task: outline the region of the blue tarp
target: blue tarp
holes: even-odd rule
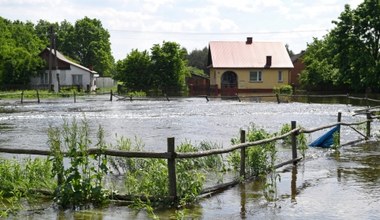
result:
[[[314,141],[308,146],[315,147],[321,147],[328,148],[332,146],[333,144],[333,134],[338,131],[339,131],[340,125],[338,125],[336,126],[330,130]]]

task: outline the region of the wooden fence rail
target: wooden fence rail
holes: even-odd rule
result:
[[[291,131],[284,134],[266,139],[250,142],[245,141],[246,134],[244,130],[241,130],[240,137],[240,143],[226,148],[189,153],[175,152],[175,141],[174,137],[167,138],[167,152],[133,152],[108,149],[101,150],[96,148],[90,148],[87,153],[90,154],[102,154],[110,156],[133,158],[145,158],[149,159],[154,158],[166,159],[168,168],[168,185],[169,193],[168,197],[175,200],[177,198],[176,179],[176,160],[181,159],[187,159],[203,157],[228,153],[232,152],[236,150],[240,150],[241,161],[240,166],[240,176],[243,180],[247,180],[246,171],[246,165],[245,161],[246,157],[246,150],[251,147],[258,146],[269,143],[289,137],[291,137],[292,153],[292,158],[289,160],[274,166],[277,168],[289,164],[295,164],[302,159],[297,156],[297,135],[304,133],[311,133],[336,126],[336,125],[347,126],[353,129],[367,139],[369,138],[372,119],[367,113],[367,120],[361,122],[351,123],[347,123],[341,122],[341,114],[339,111],[338,116],[338,122],[336,123],[319,127],[310,129],[297,128],[295,120],[291,122]],[[0,148],[0,153],[39,155],[47,156],[51,155],[50,150],[40,149],[27,149],[5,148]],[[209,193],[223,189],[238,184],[241,180],[233,180],[233,181],[204,189],[203,189],[202,193]],[[365,135],[356,130],[352,126],[358,125],[367,123],[366,127],[367,131]],[[66,157],[68,152],[63,152]]]

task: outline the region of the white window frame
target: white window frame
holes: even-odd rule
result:
[[[250,76],[249,74],[250,79],[249,77],[250,82],[255,83],[263,82],[263,72],[260,70],[252,70],[254,71],[250,71]]]
[[[283,82],[283,74],[282,70],[279,70],[278,73],[278,82]]]
[[[83,75],[79,74],[73,74],[72,77],[72,85],[82,85],[83,83]]]

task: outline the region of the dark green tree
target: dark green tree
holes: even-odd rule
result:
[[[163,42],[162,46],[156,43],[151,49],[152,73],[152,81],[153,87],[167,95],[178,95],[184,90],[185,86],[185,79],[188,73],[186,66],[187,66],[185,57],[186,53],[183,49],[181,49],[180,45],[174,42]]]
[[[371,90],[379,92],[380,82],[380,5],[379,0],[364,0],[356,9],[352,10],[349,5],[346,5],[344,10],[340,15],[337,21],[333,21],[335,27],[321,40],[316,40],[308,46],[304,60],[306,65],[306,69],[301,76],[301,82],[306,86],[312,86],[317,84],[329,82],[336,88],[347,88],[353,91],[362,92]]]
[[[196,49],[190,52],[190,53],[187,57],[189,67],[190,66],[195,67],[198,69],[203,70],[203,71],[206,75],[208,72],[207,64],[208,54],[208,49],[209,48],[205,47],[201,50],[198,50]]]
[[[16,21],[12,22],[0,17],[0,83],[3,88],[12,88],[11,85],[28,85],[31,76],[37,76],[43,65],[43,61],[38,55],[44,47],[43,41],[39,39],[34,29],[34,25],[30,22],[22,23],[24,22]]]
[[[62,41],[66,42],[61,46],[69,48],[72,46],[72,50],[67,51],[67,55],[80,62],[84,66],[92,68],[99,73],[104,76],[111,76],[113,72],[114,60],[111,51],[110,35],[108,31],[104,29],[100,20],[96,19],[91,19],[86,17],[76,22],[74,28],[74,32],[71,36],[71,27],[66,22],[62,29],[67,31],[67,36],[65,37],[69,39],[69,42],[66,38]],[[74,42],[70,45],[70,41]]]
[[[333,66],[331,56],[331,51],[329,45],[329,36],[325,36],[325,40],[319,40],[315,38],[312,43],[308,44],[308,48],[302,58],[305,65],[305,69],[302,73],[299,80],[301,84],[305,89],[310,90],[322,90],[331,89],[335,85],[334,77],[338,74],[338,70]]]
[[[119,60],[116,64],[116,74],[114,78],[120,81],[124,82],[124,84],[129,90],[134,91],[143,91],[147,92],[152,88],[151,79],[151,70],[150,72],[151,64],[151,60],[148,52],[145,50],[141,52],[136,49],[131,52],[125,59]]]

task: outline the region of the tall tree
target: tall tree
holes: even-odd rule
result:
[[[180,48],[180,45],[174,42],[163,42],[162,46],[156,43],[151,49],[152,71],[152,80],[154,87],[166,94],[177,95],[185,88],[185,78],[188,72],[187,72],[185,56],[186,52]]]
[[[132,91],[143,91],[148,92],[152,85],[151,84],[151,60],[148,51],[145,50],[141,52],[136,49],[131,52],[125,59],[119,60],[116,64],[116,72],[115,79],[122,81],[127,88]]]
[[[380,83],[380,4],[378,0],[364,0],[356,9],[352,10],[349,5],[346,5],[344,10],[339,16],[337,21],[333,21],[335,28],[327,35],[322,39],[323,43],[318,43],[314,42],[308,46],[305,59],[313,62],[306,62],[306,71],[302,74],[308,74],[300,77],[304,79],[310,78],[310,70],[315,68],[315,63],[326,63],[320,66],[326,74],[330,75],[323,79],[329,79],[335,87],[348,87],[350,90],[363,92],[369,89],[375,91],[379,91]],[[324,56],[317,56],[320,52],[324,52]]]
[[[113,72],[114,59],[111,53],[111,49],[110,36],[109,32],[103,28],[101,21],[97,19],[91,19],[87,17],[82,19],[75,22],[74,31],[73,37],[69,33],[67,37],[73,40],[73,48],[68,55],[78,61],[84,66],[92,68],[97,71],[102,75],[107,76],[111,76]],[[66,24],[66,28],[70,31],[70,26]],[[67,43],[64,45],[68,46]]]

